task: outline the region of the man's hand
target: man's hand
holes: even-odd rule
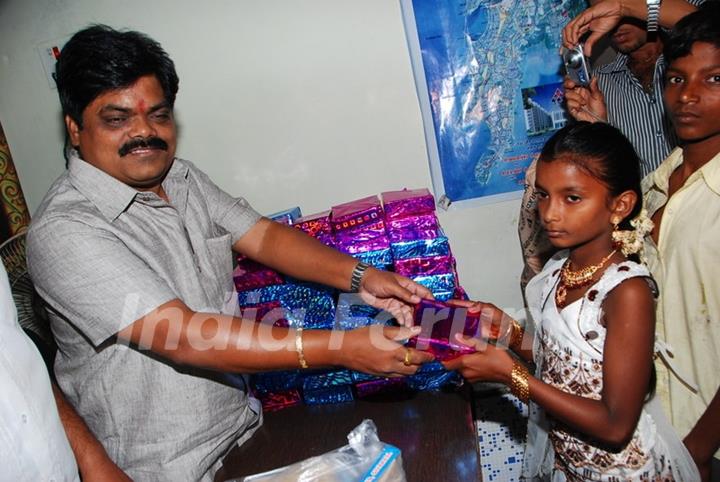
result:
[[[712,457],[712,453],[708,454],[704,448],[705,444],[701,436],[694,435],[695,430],[688,434],[683,441],[697,467],[703,482],[709,482],[711,477]]]
[[[597,122],[607,122],[607,110],[603,94],[599,89],[597,77],[593,77],[588,88],[577,84],[569,78],[566,78],[563,85],[565,93],[565,98],[567,109],[571,116],[575,119],[580,121]]]
[[[592,48],[598,39],[610,32],[617,26],[623,17],[632,17],[644,21],[647,17],[647,5],[645,0],[602,0],[594,4],[569,22],[564,28],[562,34],[563,45],[567,48],[574,48],[586,32],[591,32],[584,43],[584,51],[587,56],[592,55]],[[685,0],[664,0],[661,7],[659,21],[662,28],[672,28],[676,22],[698,8]]]
[[[595,4],[581,13],[571,21],[563,28],[562,35],[563,44],[566,48],[570,49],[579,44],[581,38],[586,32],[592,31],[584,43],[584,53],[589,57],[592,53],[592,48],[596,41],[606,34],[613,30],[624,16],[622,3],[617,0],[604,0]]]
[[[431,292],[423,286],[395,273],[369,268],[364,274],[361,283],[359,293],[363,301],[377,308],[386,310],[392,314],[402,326],[413,326],[413,310],[412,305],[419,303],[422,298],[433,299]]]
[[[712,463],[714,454],[720,446],[720,433],[717,429],[720,423],[720,389],[718,389],[710,403],[703,414],[683,441],[698,468],[703,482],[709,482],[711,477]]]
[[[413,375],[421,364],[432,361],[434,357],[429,353],[405,347],[399,343],[419,334],[420,327],[409,328],[403,327],[387,327],[380,325],[372,325],[343,333],[342,348],[339,354],[339,363],[343,366],[359,371],[385,377]]]
[[[58,386],[53,381],[52,388],[58,411],[59,416],[77,463],[83,482],[94,481],[130,482],[131,480],[109,457],[101,443],[97,439],[74,408],[66,398]]]

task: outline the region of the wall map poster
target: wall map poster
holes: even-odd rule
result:
[[[436,198],[461,204],[495,202],[519,197],[522,191],[525,171],[551,134],[566,123],[563,105],[561,62],[559,53],[562,27],[587,6],[582,0],[400,0],[423,118]]]

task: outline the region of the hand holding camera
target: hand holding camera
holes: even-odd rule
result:
[[[583,46],[581,42],[572,49],[562,48],[561,55],[565,68],[567,77],[576,84],[585,87],[589,86],[590,82],[590,77],[586,59],[583,50]]]
[[[570,50],[563,47],[561,54],[566,73],[564,84],[566,106],[569,113],[576,120],[592,122],[607,122],[607,111],[604,97],[597,84],[597,78],[591,78],[589,74],[588,63],[583,53],[583,44],[579,44]]]

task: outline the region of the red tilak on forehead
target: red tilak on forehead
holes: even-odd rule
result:
[[[144,99],[139,99],[138,103],[137,108],[139,112],[144,114],[146,110],[146,107]]]

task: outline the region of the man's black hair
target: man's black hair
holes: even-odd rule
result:
[[[700,6],[698,10],[681,19],[670,32],[664,48],[664,57],[668,65],[679,58],[684,57],[690,54],[693,44],[697,42],[703,42],[711,44],[720,49],[720,2],[715,0],[709,0]]]
[[[94,25],[75,33],[63,48],[56,66],[56,81],[63,114],[70,116],[82,129],[82,112],[95,98],[106,92],[130,86],[141,77],[153,74],[158,80],[163,90],[166,101],[171,109],[174,104],[179,82],[173,62],[158,42],[141,33],[133,31],[119,31],[105,25]]]

